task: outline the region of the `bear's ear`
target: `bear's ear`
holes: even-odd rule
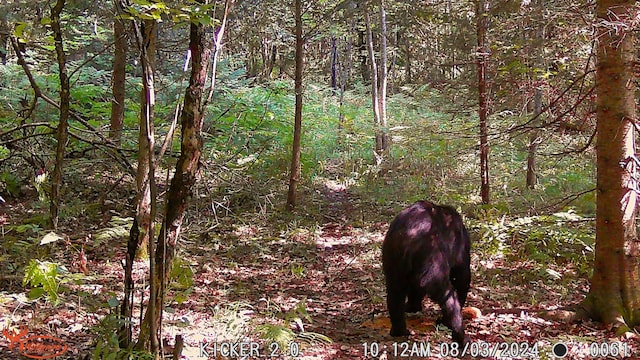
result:
[[[430,213],[434,217],[437,215],[441,215],[443,219],[445,227],[445,228],[449,228],[451,225],[453,221],[453,217],[451,213],[445,208],[441,207],[443,206],[432,205]]]

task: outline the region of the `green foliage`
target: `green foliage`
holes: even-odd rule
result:
[[[19,195],[21,183],[21,179],[16,176],[16,175],[12,173],[5,172],[0,175],[0,191],[6,191],[10,195],[16,197]],[[0,147],[0,154],[2,151],[2,147]]]
[[[93,359],[100,360],[129,360],[133,359],[140,360],[150,360],[155,358],[150,353],[146,352],[120,348],[118,336],[125,322],[119,315],[112,313],[103,318],[98,325],[92,328],[92,332],[96,335],[97,342],[93,354]]]
[[[176,5],[176,7],[172,7],[167,3],[160,1],[133,0],[131,5],[126,8],[122,18],[127,19],[154,20],[161,22],[164,16],[169,15],[174,23],[188,22],[203,25],[212,25],[216,22],[211,16],[211,12],[215,9],[216,3],[206,4],[197,3]]]
[[[293,263],[295,264],[291,264],[291,272],[294,276],[299,278],[304,276],[304,274],[305,270],[304,265]]]
[[[558,263],[573,266],[579,274],[585,276],[589,275],[595,244],[595,234],[593,228],[592,219],[585,218],[578,215],[573,211],[568,211],[550,215],[523,217],[509,219],[504,215],[497,217],[488,214],[476,220],[469,219],[470,228],[478,240],[474,242],[474,251],[486,258],[494,255],[505,256],[520,260],[529,260],[539,264],[541,270],[552,278],[558,275],[548,265]]]
[[[173,261],[170,273],[170,280],[169,285],[170,289],[174,290],[175,301],[180,304],[187,300],[189,295],[193,290],[194,282],[193,277],[194,273],[189,263],[182,259],[183,258],[176,257]]]
[[[131,228],[133,222],[133,218],[122,218],[117,216],[113,216],[109,221],[109,227],[103,228],[96,231],[94,238],[97,243],[102,243],[107,244],[111,242],[116,240],[120,240],[129,236],[129,232]]]
[[[222,306],[216,305],[213,310],[211,322],[213,337],[219,341],[231,341],[229,342],[239,341],[247,337],[249,324],[251,319],[250,316],[253,312],[252,306],[242,302],[236,302]]]
[[[284,324],[262,324],[256,328],[262,339],[268,342],[273,342],[277,343],[280,349],[287,349],[290,343],[295,340],[301,340],[311,344],[326,343],[326,344],[334,342],[330,338],[322,334],[304,331],[304,321],[312,321],[306,309],[306,301],[303,299],[293,308],[287,312],[279,315],[284,319]],[[300,331],[297,335],[291,328],[294,324]]]
[[[10,156],[10,152],[8,148],[3,145],[0,145],[0,160],[5,160]]]
[[[58,295],[60,281],[59,276],[68,272],[64,267],[52,262],[45,262],[37,260],[31,260],[25,269],[25,275],[23,281],[23,286],[28,285],[32,287],[27,296],[32,299],[36,299],[46,294],[48,300],[52,302],[54,305],[58,303],[59,299],[59,293]]]
[[[296,336],[294,332],[287,326],[280,325],[274,324],[262,324],[256,328],[262,339],[270,343],[277,343],[280,349],[284,349],[288,348],[288,344],[295,340]]]

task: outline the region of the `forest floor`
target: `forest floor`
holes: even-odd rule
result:
[[[399,359],[450,358],[450,330],[434,323],[440,312],[437,306],[425,299],[423,314],[410,315],[409,328],[415,333],[407,339],[390,338],[379,249],[389,223],[379,220],[381,211],[352,193],[346,184],[328,180],[316,182],[304,191],[308,205],[299,209],[293,219],[267,211],[267,202],[254,214],[230,217],[221,215],[229,206],[215,206],[190,212],[184,227],[179,256],[183,270],[176,273],[186,281],[176,281],[165,313],[163,333],[167,341],[166,350],[171,350],[176,334],[184,338],[183,358],[192,359],[256,358],[319,359]],[[465,320],[466,331],[472,341],[465,358],[500,359],[553,359],[553,345],[565,343],[568,353],[566,359],[615,358],[637,359],[640,355],[640,341],[636,335],[615,336],[609,328],[592,321],[571,322],[562,308],[580,303],[588,291],[588,281],[577,276],[572,264],[558,259],[554,267],[542,269],[531,260],[514,256],[477,254],[472,255],[472,283],[467,304],[481,310],[481,316]],[[26,300],[20,276],[2,278],[0,285],[0,328],[17,330],[19,325],[26,326],[30,335],[46,335],[62,339],[69,350],[55,359],[90,358],[96,349],[113,340],[115,326],[104,320],[111,310],[105,304],[115,295],[121,299],[125,238],[109,243],[93,240],[81,231],[68,230],[67,240],[51,244],[53,257],[73,273],[88,271],[81,281],[67,283],[60,288],[61,302],[54,307],[49,300]],[[5,226],[25,223],[25,219],[33,216],[28,203],[6,203],[0,222]],[[0,337],[0,359],[16,359],[18,343],[11,343],[6,335]],[[136,304],[140,303],[140,295],[148,265],[141,260],[134,269],[137,280]],[[381,216],[392,220],[396,209],[386,209]],[[313,211],[313,221],[303,222],[305,211]],[[103,228],[113,213],[106,211],[102,223]],[[0,259],[4,267],[10,253],[5,252]],[[17,233],[2,233],[3,242]],[[541,313],[555,310],[556,318]],[[80,253],[83,243],[86,265]]]

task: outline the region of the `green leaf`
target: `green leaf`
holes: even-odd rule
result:
[[[107,305],[108,303],[109,307],[114,308],[118,307],[120,304],[120,303],[117,297],[113,296],[107,301]]]
[[[24,31],[27,25],[27,23],[23,22],[18,22],[15,27],[14,34],[17,38],[22,38],[24,33]]]
[[[39,287],[31,289],[27,294],[27,297],[30,299],[37,299],[41,297],[45,294],[45,290],[43,288]]]

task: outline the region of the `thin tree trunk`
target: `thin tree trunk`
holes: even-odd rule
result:
[[[338,51],[337,40],[334,36],[331,40],[331,78],[330,87],[332,88],[334,96],[337,92],[338,86],[339,69],[338,60]]]
[[[353,65],[353,36],[357,34],[356,25],[357,25],[356,18],[352,19],[349,32],[346,37],[346,49],[345,60],[343,61],[345,76],[344,80],[345,84],[351,84]]]
[[[488,0],[476,0],[477,36],[478,48],[477,46],[478,57],[477,61],[478,69],[479,116],[480,134],[480,177],[481,183],[480,194],[482,203],[486,204],[490,203],[489,166],[488,126],[487,119],[488,111],[487,78],[486,74],[489,48],[486,45],[487,19]]]
[[[141,230],[138,242],[138,253],[146,252],[150,236],[146,229],[150,228],[151,220],[151,182],[149,176],[149,154],[154,154],[148,150],[154,148],[154,120],[155,98],[155,86],[154,82],[155,62],[156,22],[152,20],[145,20],[141,27],[139,45],[142,70],[142,82],[140,118],[139,125],[140,129],[139,136],[138,167],[136,180],[137,188],[136,217]]]
[[[294,10],[296,41],[295,66],[295,105],[294,136],[292,150],[292,157],[290,169],[290,176],[287,203],[287,207],[290,211],[295,207],[297,194],[297,185],[299,181],[300,173],[301,133],[303,90],[302,82],[303,78],[304,54],[304,41],[302,31],[302,7],[301,0],[295,0]]]
[[[0,64],[6,65],[8,44],[9,42],[10,31],[8,21],[7,19],[10,11],[9,7],[5,0],[0,3]]]
[[[386,12],[384,2],[384,0],[380,0],[380,11],[381,31],[380,54],[380,64],[379,68],[380,72],[379,84],[380,88],[379,92],[378,90],[380,134],[381,151],[386,152],[389,147],[389,143],[388,128],[386,110],[387,87],[388,83],[387,60],[387,35]]]
[[[538,146],[540,141],[539,136],[539,129],[533,129],[530,134],[529,139],[529,143],[527,161],[526,186],[531,189],[535,188],[537,182],[536,165],[536,155]],[[542,91],[538,86],[535,90],[534,99],[534,117],[539,117],[542,110]]]
[[[56,52],[59,71],[60,85],[60,102],[59,123],[57,129],[57,137],[56,160],[52,178],[50,212],[52,227],[57,230],[59,206],[61,194],[60,193],[62,185],[64,155],[68,137],[68,120],[70,112],[70,89],[69,80],[66,67],[66,56],[64,50],[60,20],[60,16],[65,5],[65,0],[58,0],[51,12],[51,25],[54,35],[55,48]]]
[[[640,322],[640,245],[637,237],[635,220],[638,197],[638,161],[635,155],[635,135],[633,123],[636,117],[635,110],[633,78],[634,52],[633,17],[635,1],[627,0],[598,0],[596,7],[598,33],[596,81],[597,155],[596,241],[594,270],[589,293],[582,304],[582,309],[593,319],[614,325],[619,333],[629,331]]]
[[[134,19],[133,24],[136,44],[139,52],[142,71],[142,87],[140,98],[139,136],[136,181],[137,190],[135,202],[136,208],[136,215],[130,231],[125,269],[125,296],[121,310],[121,315],[130,320],[132,309],[133,284],[131,272],[135,258],[145,251],[152,255],[154,245],[148,241],[153,237],[155,213],[155,172],[153,151],[154,145],[154,124],[155,90],[154,83],[155,61],[156,20],[144,20],[140,25]],[[158,329],[154,323],[147,334],[141,334],[140,338],[145,338],[144,348],[149,350],[154,354],[158,354],[160,345],[156,336],[149,336],[149,333],[157,335]],[[154,259],[150,255],[150,298],[157,298],[157,289],[154,285],[155,277]],[[122,345],[128,345],[131,340],[131,329],[129,323],[120,329],[119,339]],[[147,311],[155,313],[157,309],[154,302],[150,302]]]
[[[154,120],[155,100],[155,47],[157,32],[157,22],[153,20],[144,20],[142,32],[141,57],[143,84],[141,99],[141,114],[139,139],[140,147],[138,158],[138,175],[143,176],[141,187],[142,195],[137,219],[141,229],[140,233],[142,236],[138,241],[139,248],[146,250],[148,245],[149,254],[153,255],[155,244],[149,240],[154,238],[155,211],[155,202],[156,196],[154,156],[153,150],[155,145]],[[162,306],[152,300],[162,298],[162,291],[158,290],[157,284],[162,284],[157,280],[155,258],[151,255],[149,259],[150,265],[150,299],[147,311],[155,317],[160,316]],[[159,354],[161,343],[159,339],[160,323],[150,322],[150,352],[155,355]],[[141,171],[146,171],[146,174],[141,174]],[[146,161],[143,166],[142,161]]]
[[[339,103],[340,107],[339,122],[339,127],[342,128],[344,127],[344,96],[347,85],[351,78],[351,73],[353,65],[352,57],[352,53],[353,43],[352,36],[355,32],[356,23],[355,18],[351,20],[349,33],[346,35],[345,48],[345,55],[343,60],[339,62],[340,64],[340,90]]]
[[[139,340],[136,349],[144,349],[148,343],[153,327],[160,328],[162,317],[162,311],[164,300],[164,294],[162,290],[168,282],[171,268],[177,249],[177,242],[184,217],[196,178],[199,167],[203,143],[203,139],[201,134],[204,117],[206,100],[203,95],[207,79],[207,70],[211,55],[205,25],[191,23],[190,28],[190,37],[189,48],[192,54],[191,61],[192,66],[189,85],[185,93],[183,110],[181,118],[182,127],[181,154],[176,164],[176,170],[167,193],[167,204],[163,223],[157,241],[158,248],[152,256],[155,260],[155,274],[160,296],[150,299],[150,305],[146,312],[141,327]],[[222,24],[215,39],[221,39],[228,14],[234,0],[226,0]],[[151,310],[151,301],[157,309],[156,313]],[[216,47],[216,54],[219,49],[220,43]]]
[[[405,58],[405,84],[409,84],[413,83],[412,68],[412,57],[410,40],[406,35],[403,39],[405,44],[404,48]],[[400,46],[400,44],[397,45]]]
[[[543,13],[544,5],[542,0],[534,0],[531,4],[534,8],[534,16],[528,19],[532,23],[534,31],[529,31],[532,35],[528,41],[530,42],[532,49],[530,53],[530,57],[533,64],[533,70],[530,74],[530,81],[535,81],[535,86],[533,108],[533,117],[538,120],[533,122],[534,127],[542,123],[541,119],[542,107],[542,93],[541,84],[542,80],[539,76],[537,70],[544,68],[544,60],[543,56],[544,48],[544,18]],[[535,189],[537,182],[536,160],[537,150],[540,143],[540,132],[538,128],[533,128],[529,135],[529,143],[527,161],[526,186],[530,189]],[[531,29],[531,25],[522,27]]]
[[[124,20],[120,17],[122,10],[119,6],[119,1],[114,2],[114,49],[112,83],[112,93],[113,97],[112,102],[109,138],[115,143],[119,145],[122,133],[125,108],[125,91],[126,69],[127,45],[126,30]]]
[[[374,118],[375,136],[375,152],[378,157],[382,154],[383,147],[382,138],[380,132],[381,121],[380,120],[380,106],[378,90],[378,70],[375,56],[372,31],[370,17],[367,9],[365,12],[365,20],[367,36],[367,45],[370,64],[371,62],[371,82],[372,96],[371,94]]]
[[[344,97],[346,88],[347,76],[347,64],[348,60],[347,56],[350,56],[350,45],[351,47],[349,36],[347,35],[348,39],[346,43],[345,55],[342,60],[339,57],[337,61],[338,65],[338,72],[339,100],[338,98],[339,106],[339,111],[338,126],[341,130],[344,126]],[[341,141],[340,136],[337,141]]]
[[[362,78],[363,82],[365,83],[371,80],[370,69],[370,65],[369,67],[367,63],[368,55],[367,57],[368,46],[367,35],[367,31],[358,30],[358,50],[360,67],[360,71]],[[365,10],[365,20],[367,15]]]

